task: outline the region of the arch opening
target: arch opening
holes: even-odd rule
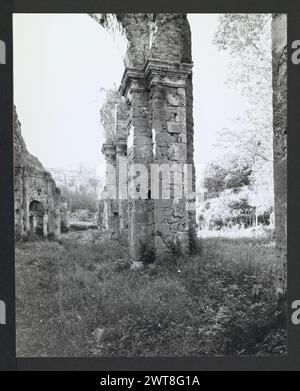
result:
[[[42,202],[36,200],[32,200],[29,206],[29,213],[30,229],[30,233],[32,233],[36,234],[40,236],[43,236],[44,231],[43,230],[44,223],[45,209]]]

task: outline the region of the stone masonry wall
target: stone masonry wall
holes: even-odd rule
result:
[[[275,202],[275,232],[277,252],[279,257],[285,259],[287,254],[287,15],[285,14],[273,14],[272,29],[273,68],[273,124],[274,136],[273,140],[274,154],[274,180]]]
[[[186,14],[114,14],[115,18],[123,30],[128,40],[128,45],[125,63],[125,70],[120,90],[128,105],[127,136],[127,150],[122,157],[128,160],[128,178],[131,185],[135,174],[129,170],[133,163],[143,162],[149,175],[149,182],[153,181],[153,175],[161,174],[159,184],[162,185],[163,165],[171,167],[173,163],[190,164],[188,182],[184,183],[184,197],[179,200],[175,197],[177,189],[174,179],[170,179],[171,197],[165,197],[165,190],[161,190],[159,196],[150,193],[148,199],[129,199],[127,211],[128,215],[129,243],[132,257],[137,260],[141,259],[141,250],[145,244],[159,254],[167,249],[170,242],[180,242],[183,248],[189,247],[194,236],[196,222],[195,213],[195,186],[192,71],[191,34]],[[287,18],[285,14],[274,14],[272,26],[273,66],[274,155],[275,216],[276,234],[276,245],[280,257],[286,257],[287,171],[287,152],[286,145],[287,123],[287,66],[286,62],[287,48]],[[108,14],[93,14],[94,18],[105,26],[109,19]],[[158,173],[153,169],[153,165],[158,167]]]
[[[125,61],[125,72],[121,83],[120,92],[128,106],[126,131],[124,131],[124,121],[117,127],[115,138],[122,131],[126,138],[126,148],[123,149],[122,158],[128,161],[128,204],[120,204],[119,190],[117,187],[117,196],[119,207],[119,230],[121,226],[120,210],[127,211],[123,214],[128,215],[128,232],[130,252],[133,259],[138,260],[142,259],[145,251],[153,251],[158,255],[164,253],[172,243],[180,242],[181,247],[186,249],[189,245],[189,232],[194,232],[195,224],[195,215],[193,199],[189,200],[189,195],[195,188],[195,176],[193,150],[193,116],[191,33],[186,14],[116,14],[115,18],[122,28],[128,40],[128,46]],[[162,190],[157,194],[151,194],[153,178],[158,176],[158,182],[161,186],[164,168],[169,171],[169,189]],[[143,172],[148,190],[148,195],[142,194],[138,197],[131,197],[131,189],[142,193],[144,184],[135,179]],[[187,164],[191,164],[190,187],[184,182],[182,167]],[[100,206],[104,220],[111,221],[112,215],[107,200],[105,205]],[[104,14],[91,15],[105,27],[111,16]],[[112,144],[117,152],[117,141]],[[108,147],[104,144],[103,153]],[[109,216],[103,215],[104,209]],[[119,157],[115,157],[116,165]],[[116,116],[118,123],[118,112]],[[108,181],[113,180],[107,177]]]
[[[17,115],[16,109],[14,109],[14,172],[15,184],[14,188],[15,198],[15,232],[18,237],[32,233],[30,232],[38,233],[45,237],[52,235],[57,238],[60,238],[62,225],[64,231],[68,230],[69,224],[69,215],[68,208],[56,185],[49,172],[45,170],[39,160],[30,154],[27,149],[21,133],[21,124]]]

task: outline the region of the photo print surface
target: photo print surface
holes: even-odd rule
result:
[[[287,186],[286,182],[287,84],[287,18],[285,14],[13,14],[14,58],[14,170],[17,357],[175,357],[252,355],[257,356],[279,356],[287,354],[286,219]]]

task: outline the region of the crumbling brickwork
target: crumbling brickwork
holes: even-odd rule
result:
[[[274,155],[274,179],[275,201],[275,232],[277,252],[280,258],[286,258],[287,252],[287,14],[274,14],[272,24],[272,44],[273,66],[273,127],[274,135],[273,139]]]
[[[110,222],[116,217],[119,224],[112,224],[110,228],[117,227],[119,235],[125,225],[120,223],[120,211],[123,210],[124,221],[128,218],[128,234],[130,251],[133,259],[138,260],[142,259],[145,248],[152,249],[158,255],[165,252],[171,243],[179,243],[182,250],[186,250],[194,239],[196,223],[195,198],[194,137],[191,33],[186,14],[114,14],[114,18],[121,26],[128,40],[128,47],[125,60],[125,70],[119,91],[125,100],[122,125],[116,125],[114,137],[109,136],[102,149],[106,156],[108,149],[115,165],[118,159],[118,132],[122,133],[122,158],[127,161],[127,172],[121,177],[130,184],[128,188],[128,201],[120,205],[119,188],[116,184],[116,202],[112,208],[107,200],[105,219]],[[287,84],[286,41],[287,27],[285,14],[274,14],[273,19],[273,98],[274,120],[274,172],[275,194],[276,242],[279,256],[286,256],[287,169],[286,163],[287,101]],[[174,171],[170,184],[171,196],[166,196],[164,188],[159,190],[159,195],[153,193],[151,185],[148,197],[134,198],[130,197],[130,186],[136,187],[135,177],[145,169],[146,168],[148,186],[156,178],[161,186],[164,168],[169,167],[169,171]],[[184,197],[175,197],[179,181],[174,182],[174,177],[182,174],[178,170],[178,164],[187,165],[189,174],[184,179]],[[90,15],[105,27],[109,23],[110,17],[107,13]]]
[[[15,184],[14,188],[15,200],[15,233],[20,238],[31,233],[37,233],[45,238],[51,236],[60,239],[62,229],[65,233],[69,228],[69,212],[66,204],[49,172],[45,170],[39,160],[30,154],[27,149],[21,133],[21,124],[17,115],[16,109],[14,109],[14,171]]]
[[[188,195],[195,190],[195,181],[193,147],[193,116],[191,34],[186,14],[116,14],[115,18],[122,28],[128,40],[128,47],[125,61],[125,69],[120,89],[123,99],[116,112],[115,132],[105,129],[106,140],[103,149],[106,159],[115,169],[110,168],[121,181],[128,181],[127,200],[120,200],[120,181],[116,181],[116,202],[108,197],[102,201],[100,207],[102,220],[107,221],[109,230],[118,230],[118,234],[128,226],[128,232],[130,252],[133,259],[140,260],[146,251],[154,251],[157,255],[166,252],[171,243],[180,242],[183,248],[189,247],[189,232],[194,232],[195,222],[194,199]],[[161,186],[157,194],[153,194],[151,183],[155,180],[161,185],[165,168],[170,176],[169,189],[163,190]],[[191,185],[189,190],[183,178],[183,167],[186,163],[191,165]],[[134,191],[138,187],[148,189],[146,197],[131,197],[132,186]],[[119,174],[119,159],[127,159],[127,173]],[[91,15],[104,26],[108,19],[107,14]],[[138,183],[134,179],[141,174],[147,183]],[[107,183],[114,183],[114,177],[107,171]],[[113,221],[117,216],[118,224]],[[177,175],[177,181],[173,178]]]

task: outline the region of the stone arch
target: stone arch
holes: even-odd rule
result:
[[[176,162],[189,165],[189,184],[187,198],[176,204],[173,200],[129,200],[125,208],[128,215],[129,245],[132,258],[141,261],[141,249],[146,244],[158,254],[164,252],[170,242],[174,242],[180,237],[180,242],[190,244],[194,237],[193,233],[196,224],[194,195],[195,189],[193,101],[191,35],[187,14],[146,14],[96,14],[90,15],[106,28],[112,17],[120,25],[128,41],[124,73],[119,91],[126,102],[122,115],[123,120],[119,122],[116,114],[116,134],[130,135],[126,141],[115,138],[104,144],[103,149],[107,159],[114,162],[115,168],[119,157],[126,157],[127,164],[142,163],[149,167],[152,163],[161,164]],[[287,67],[286,63],[287,33],[287,22],[285,14],[274,14],[272,26],[273,70],[274,144],[275,227],[276,245],[280,256],[286,257],[286,229],[287,195],[286,170],[287,96]],[[120,200],[117,188],[117,200],[120,210],[125,206],[120,207]],[[118,209],[110,208],[113,212]]]
[[[190,194],[195,188],[193,146],[193,129],[191,32],[186,14],[130,14],[96,14],[90,15],[106,28],[112,20],[119,25],[128,40],[127,51],[125,58],[125,69],[119,91],[123,99],[116,106],[115,128],[114,137],[105,141],[102,150],[108,163],[114,166],[117,177],[122,177],[119,163],[126,160],[127,166],[127,182],[132,180],[130,173],[135,171],[129,168],[134,164],[142,164],[147,167],[150,188],[151,164],[168,164],[179,163],[183,166],[189,164],[193,168],[187,172],[192,173]],[[118,228],[127,226],[123,221],[128,220],[128,231],[130,253],[133,259],[140,260],[146,245],[151,252],[154,248],[157,255],[165,251],[170,243],[180,237],[185,246],[189,246],[190,233],[195,225],[195,214],[192,209],[194,202],[192,198],[154,200],[150,197],[151,191],[147,192],[148,197],[141,199],[129,198],[124,201],[120,195],[120,181],[116,181],[116,200],[104,200],[108,204],[106,209],[111,212],[108,225],[116,230],[115,217],[119,218]],[[173,178],[170,187],[175,186]]]

